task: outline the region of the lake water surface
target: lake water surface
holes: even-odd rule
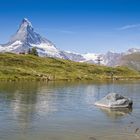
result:
[[[140,139],[140,132],[138,128],[140,127],[140,81],[122,81],[120,82],[110,83],[92,82],[48,82],[50,83],[42,82],[1,82],[0,85],[0,140],[136,140]],[[102,109],[94,106],[94,102],[108,94],[110,92],[115,92],[120,93],[124,95],[133,99],[134,103],[132,110],[124,110],[114,111],[106,109]]]

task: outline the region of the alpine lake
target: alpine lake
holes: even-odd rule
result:
[[[86,81],[84,82],[0,82],[0,140],[139,140],[140,138],[140,81],[117,81],[111,82],[91,81]],[[133,100],[133,109],[116,110],[112,110],[98,107],[94,105],[95,102],[111,92],[115,92],[123,95]]]

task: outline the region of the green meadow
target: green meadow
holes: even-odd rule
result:
[[[27,55],[7,53],[1,53],[0,56],[0,80],[16,81],[19,80],[52,80],[50,81],[57,80],[94,80],[99,79],[97,80],[116,79],[129,79],[140,78],[140,76],[139,72],[132,69],[130,69],[126,67],[115,67],[115,68],[103,66],[93,65],[95,64],[80,63],[67,60],[53,58],[45,57],[40,57],[32,55]]]

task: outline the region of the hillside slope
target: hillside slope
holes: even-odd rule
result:
[[[121,67],[113,68],[109,67],[92,65],[93,64],[80,63],[62,59],[50,58],[45,58],[29,55],[20,55],[9,53],[2,53],[4,54],[0,54],[0,79],[3,80],[18,80],[22,79],[35,80],[41,80],[39,79],[46,80],[83,80],[104,79],[109,78],[111,77],[111,73],[113,73],[115,77],[138,77],[139,73],[133,70],[131,70],[125,67]]]
[[[134,69],[138,71],[140,71],[140,53],[134,53],[132,54],[126,55],[121,58],[119,66],[120,65],[126,66],[133,69]]]

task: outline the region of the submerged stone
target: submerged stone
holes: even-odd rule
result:
[[[122,95],[115,93],[109,93],[109,94],[100,100],[96,102],[95,103],[96,106],[104,107],[111,108],[131,108],[133,103],[134,102],[130,99],[122,96]]]

